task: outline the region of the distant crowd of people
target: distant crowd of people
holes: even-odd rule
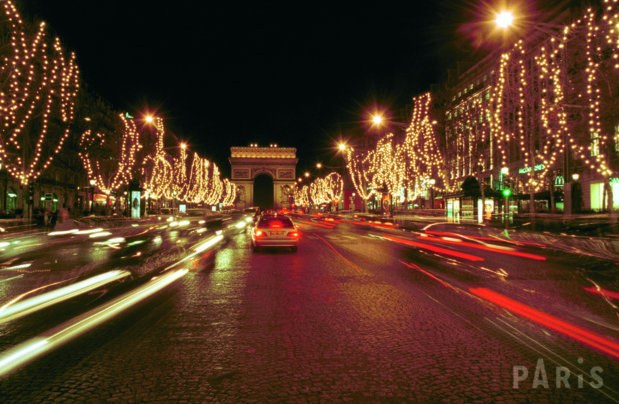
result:
[[[52,211],[48,209],[44,209],[34,208],[33,215],[36,221],[38,227],[43,228],[47,228],[51,230],[55,228],[58,218],[60,212],[58,210]]]

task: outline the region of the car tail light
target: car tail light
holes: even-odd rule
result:
[[[298,237],[298,232],[290,232],[286,235],[289,237]]]
[[[271,226],[269,227],[274,228],[280,228],[283,226],[280,224],[271,224]]]
[[[255,237],[259,237],[263,235],[263,232],[259,230],[254,230],[254,235]]]

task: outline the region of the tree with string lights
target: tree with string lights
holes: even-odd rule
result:
[[[110,195],[115,191],[128,184],[133,179],[132,174],[136,159],[136,154],[140,149],[139,135],[134,121],[120,114],[118,127],[113,131],[99,132],[89,129],[83,133],[80,143],[80,154],[89,179],[95,180],[95,186],[107,196],[107,206],[109,206]]]
[[[46,23],[30,24],[25,22],[12,1],[2,1],[3,10],[0,24],[3,60],[0,66],[0,144],[0,156],[8,172],[24,186],[38,178],[44,170],[49,167],[55,155],[59,153],[70,132],[70,124],[74,118],[74,103],[79,89],[79,71],[75,61],[75,54],[65,52],[58,38],[50,38]]]
[[[156,139],[154,151],[145,157],[141,166],[141,176],[144,189],[148,192],[151,198],[158,199],[164,197],[169,190],[172,182],[173,169],[169,156],[164,149],[164,129],[163,120],[159,117],[150,118],[155,129],[155,132],[152,136]]]
[[[367,212],[367,201],[371,196],[375,194],[375,190],[372,185],[374,182],[374,177],[376,173],[376,168],[373,163],[373,159],[375,152],[374,150],[356,150],[352,147],[343,147],[346,154],[346,166],[353,184],[359,196],[364,200],[364,211]]]

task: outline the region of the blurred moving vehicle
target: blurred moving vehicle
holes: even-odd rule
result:
[[[290,218],[284,216],[270,215],[262,215],[259,219],[254,227],[251,235],[253,252],[257,252],[262,247],[283,247],[290,248],[294,252],[298,251],[299,233]]]

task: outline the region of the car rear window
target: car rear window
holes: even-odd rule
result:
[[[292,222],[289,218],[281,217],[261,217],[257,225],[258,228],[279,228],[277,227],[286,228],[295,228]]]

